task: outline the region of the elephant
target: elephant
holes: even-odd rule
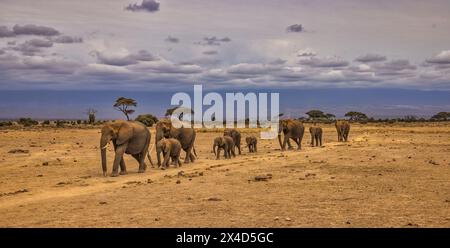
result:
[[[131,121],[124,121],[118,120],[118,121],[106,123],[102,128],[101,133],[100,145],[101,149],[101,156],[103,175],[106,176],[107,172],[106,149],[110,141],[112,140],[115,152],[115,157],[111,176],[118,176],[118,168],[120,163],[120,174],[123,175],[127,173],[125,163],[123,157],[124,153],[132,155],[139,163],[139,173],[143,173],[146,169],[146,164],[144,162],[146,155],[152,165],[153,165],[148,149],[150,143],[151,135],[146,126],[139,122]]]
[[[257,138],[254,136],[249,136],[247,137],[246,138],[246,143],[249,150],[249,153],[252,153],[257,152]]]
[[[171,138],[166,139],[165,137],[158,142],[156,147],[158,151],[159,150],[163,152],[164,160],[162,164],[162,169],[166,169],[169,165],[169,160],[172,159],[172,163],[177,166],[182,166],[180,159],[181,148],[181,144],[177,139]]]
[[[304,132],[304,128],[303,123],[297,120],[287,119],[285,120],[280,120],[278,135],[278,138],[281,149],[283,152],[286,148],[286,144],[288,144],[288,149],[292,149],[292,147],[289,142],[289,138],[293,140],[297,143],[298,147],[297,149],[300,150],[301,148],[301,143],[303,138]],[[282,144],[281,140],[281,133],[285,134],[284,135],[284,140]]]
[[[348,136],[350,129],[350,124],[348,121],[344,120],[338,120],[335,122],[335,126],[337,131],[338,137],[338,141],[341,142],[345,141],[346,143],[348,140]]]
[[[240,146],[241,142],[241,135],[239,131],[235,129],[225,129],[224,132],[224,136],[228,136],[233,138],[234,144],[235,146],[238,150],[239,155],[241,155],[241,150]]]
[[[314,140],[315,142],[315,146],[319,146],[322,147],[322,132],[323,132],[321,127],[315,126],[311,126],[309,130],[311,135],[311,146],[314,147]]]
[[[234,142],[232,138],[228,136],[224,136],[222,137],[218,137],[214,139],[213,149],[215,156],[216,154],[216,159],[219,159],[221,149],[224,149],[224,155],[226,159],[230,159],[232,154],[233,157],[237,156],[235,154],[235,147]],[[217,153],[216,150],[216,146],[217,148]]]
[[[178,128],[173,127],[171,121],[168,119],[163,119],[158,121],[156,125],[156,136],[155,145],[163,138],[173,138],[177,139],[180,143],[182,148],[186,153],[186,157],[185,158],[184,163],[194,162],[197,155],[194,146],[196,135],[196,131],[192,128],[188,128],[184,127]],[[157,150],[157,162],[159,167],[161,165],[161,161],[160,156],[161,150]],[[195,156],[192,154],[194,152]]]

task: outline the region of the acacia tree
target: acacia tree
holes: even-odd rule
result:
[[[317,119],[323,118],[326,117],[325,113],[323,111],[317,110],[311,110],[305,113],[309,116],[309,118],[314,120]]]
[[[91,108],[89,108],[86,113],[88,116],[88,122],[89,124],[93,124],[95,123],[96,115],[97,111],[95,109]]]
[[[345,114],[345,117],[349,117],[351,119],[349,120],[355,121],[366,120],[368,119],[367,115],[361,112],[354,111],[350,111]]]
[[[123,113],[126,117],[128,121],[130,120],[129,115],[134,113],[136,111],[133,109],[131,109],[131,107],[135,107],[137,106],[137,102],[133,99],[131,98],[119,97],[113,106],[115,109]]]
[[[331,120],[335,119],[335,115],[328,113],[324,113],[323,111],[317,110],[311,110],[306,113],[309,117],[310,119],[315,120]]]
[[[440,112],[431,117],[431,120],[434,120],[445,121],[450,119],[450,112]]]

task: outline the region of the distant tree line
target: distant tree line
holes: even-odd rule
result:
[[[386,122],[390,123],[399,122],[415,122],[438,121],[450,121],[450,112],[441,112],[437,113],[428,119],[424,118],[419,118],[413,115],[407,115],[402,118],[380,118],[376,119],[372,117],[368,117],[365,113],[357,111],[349,111],[344,115],[349,121],[362,123],[375,122]],[[84,125],[100,125],[107,121],[105,120],[96,120],[97,109],[90,108],[84,113],[88,116],[86,120],[53,120],[55,121],[46,120],[39,122],[30,118],[21,118],[16,122],[24,127],[37,126],[35,125],[49,126],[53,125],[57,127]],[[135,113],[135,107],[137,107],[137,101],[131,98],[118,97],[113,105],[113,108],[121,112],[125,115],[126,120],[131,120],[131,115]],[[336,120],[336,116],[333,114],[324,112],[320,110],[314,109],[305,113],[307,117],[296,118],[305,122],[316,122],[331,123]],[[142,114],[137,116],[134,120],[142,123],[147,126],[151,127],[158,122],[158,118],[151,114]],[[172,115],[173,112],[180,107],[167,108],[165,115],[166,118]],[[0,127],[5,126],[11,126],[15,124],[11,121],[0,121]],[[248,117],[245,121],[246,126],[250,125]],[[192,110],[188,109],[183,111],[193,114]],[[177,117],[181,120],[183,119],[183,114],[181,114]],[[282,113],[278,116],[282,117],[284,114]],[[222,124],[226,125],[226,119]],[[257,126],[259,126],[259,121],[257,121]],[[214,121],[215,117],[211,119]]]

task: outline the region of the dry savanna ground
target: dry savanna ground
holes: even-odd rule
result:
[[[129,174],[113,178],[101,176],[99,141],[99,129],[73,129],[55,128],[15,130],[11,129],[0,129],[0,227],[450,227],[450,123],[419,123],[415,124],[372,125],[353,125],[348,143],[338,143],[334,127],[330,125],[324,126],[324,148],[309,147],[309,133],[305,134],[302,151],[280,151],[277,140],[259,140],[257,154],[249,154],[245,148],[241,155],[229,160],[215,160],[212,151],[212,139],[222,134],[218,132],[198,132],[195,147],[200,158],[193,164],[185,164],[180,168],[161,170],[150,168],[143,174],[137,173],[137,162],[129,156],[125,156]],[[108,170],[110,173],[113,152],[108,150]],[[249,133],[248,129],[243,135],[243,141]],[[152,156],[155,161],[154,150]]]

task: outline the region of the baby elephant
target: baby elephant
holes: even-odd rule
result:
[[[322,146],[322,128],[320,127],[313,126],[309,129],[311,136],[311,146],[314,146],[314,140],[315,142],[315,146]]]
[[[157,149],[161,149],[159,150],[162,151],[164,158],[161,169],[166,169],[169,165],[169,160],[172,159],[172,163],[176,166],[181,166],[182,164],[180,160],[181,145],[179,141],[177,139],[171,138],[162,138],[157,144]]]
[[[252,153],[257,152],[257,138],[254,136],[250,136],[246,137],[246,143],[248,147],[249,151],[249,153]]]
[[[224,151],[224,155],[227,160],[227,158],[230,159],[232,154],[234,158],[236,156],[235,153],[234,142],[232,138],[228,136],[224,136],[222,137],[218,137],[214,139],[214,143],[213,148],[214,154],[216,155],[216,159],[219,159],[220,151],[222,148]],[[217,148],[217,153],[216,150],[216,146]]]

